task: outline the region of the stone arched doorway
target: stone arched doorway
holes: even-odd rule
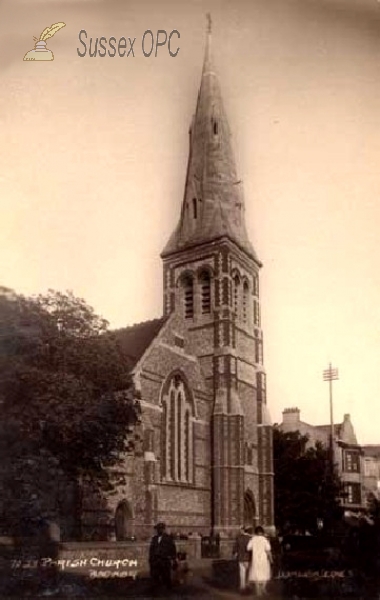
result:
[[[255,527],[256,523],[256,507],[252,491],[248,489],[244,495],[244,527]]]
[[[134,535],[134,525],[133,512],[130,503],[126,500],[122,500],[118,505],[116,509],[115,516],[115,533],[117,541],[122,541],[127,539]]]

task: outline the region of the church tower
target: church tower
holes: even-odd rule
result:
[[[195,114],[190,127],[190,147],[184,195],[179,222],[162,253],[164,276],[164,313],[168,316],[174,312],[181,315],[193,353],[198,358],[212,399],[206,419],[210,427],[211,522],[214,533],[232,533],[241,525],[261,524],[269,528],[273,526],[273,487],[272,432],[266,406],[266,379],[263,363],[263,338],[260,319],[259,272],[262,266],[248,237],[245,224],[243,190],[236,171],[229,127],[222,101],[220,86],[211,55],[211,23],[209,18],[205,55]]]

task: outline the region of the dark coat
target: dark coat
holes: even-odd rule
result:
[[[159,542],[159,535],[154,535],[151,541],[149,555],[149,561],[150,563],[174,560],[176,559],[176,547],[174,542],[171,536],[164,532],[161,537]]]
[[[244,533],[239,533],[236,540],[234,547],[234,555],[235,553],[239,562],[250,562],[250,554],[247,550],[248,543],[251,538],[250,534]]]

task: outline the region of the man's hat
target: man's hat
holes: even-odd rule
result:
[[[155,529],[158,530],[165,530],[166,526],[164,522],[159,522],[155,525]]]

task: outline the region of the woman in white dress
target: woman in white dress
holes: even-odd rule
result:
[[[259,596],[266,592],[266,587],[271,575],[271,564],[272,562],[271,547],[269,542],[264,535],[264,531],[262,527],[258,526],[255,530],[255,534],[248,543],[247,550],[252,552],[248,577],[249,581],[254,583],[256,588],[256,594]]]

